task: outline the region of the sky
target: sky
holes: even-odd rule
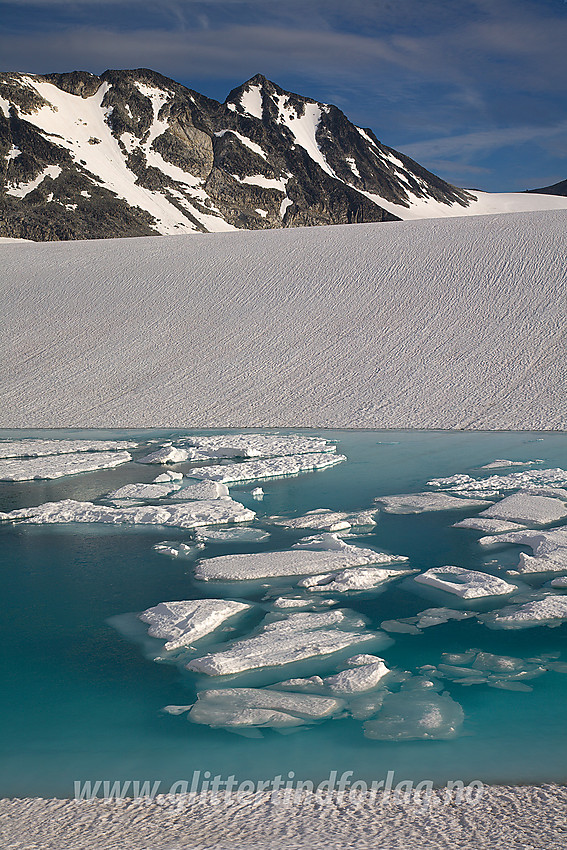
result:
[[[0,70],[42,73],[80,69],[99,74],[108,68],[151,68],[221,102],[233,88],[260,72],[283,88],[320,101],[337,105],[356,125],[371,128],[382,142],[407,154],[454,185],[493,191],[519,191],[546,186],[567,178],[567,0],[6,0],[0,0]]]

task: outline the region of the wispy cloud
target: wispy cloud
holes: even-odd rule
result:
[[[564,154],[567,158],[567,120],[551,126],[523,126],[476,132],[409,143],[401,146],[406,153],[414,158],[428,159],[455,156],[461,160],[465,160],[480,153],[484,154],[491,153],[501,148],[530,143],[539,143],[546,145],[552,140],[565,139]]]

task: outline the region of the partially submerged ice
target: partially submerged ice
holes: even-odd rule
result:
[[[467,518],[461,521],[454,523],[452,527],[459,528],[464,528],[481,531],[486,534],[499,534],[525,529],[524,525],[514,522],[506,521],[498,519],[487,518],[483,514],[478,516]]]
[[[354,694],[364,693],[373,690],[387,678],[390,671],[382,658],[376,656],[360,655],[347,659],[347,669],[343,670],[336,674],[323,679],[323,684],[334,694],[347,696]]]
[[[480,616],[479,619],[492,629],[522,629],[542,626],[557,627],[567,620],[567,595],[551,595],[521,604],[507,606],[501,609]]]
[[[422,493],[386,496],[376,498],[375,501],[382,511],[393,514],[415,514],[434,511],[465,510],[476,507],[485,507],[492,503],[483,499],[466,499],[443,493]]]
[[[252,528],[236,528],[224,530],[205,529],[196,532],[196,539],[201,542],[222,544],[231,542],[242,543],[255,543],[262,542],[269,539],[270,535],[268,532]]]
[[[272,689],[247,688],[206,689],[198,693],[198,699],[189,712],[188,718],[191,722],[208,725],[212,727],[231,728],[238,727],[275,728],[299,726],[328,719],[343,713],[345,704],[341,699],[297,693],[279,692]]]
[[[506,690],[529,691],[533,689],[524,682],[542,676],[548,669],[552,669],[547,658],[525,659],[509,656],[498,655],[474,649],[459,653],[443,653],[437,667],[428,664],[421,668],[422,674],[442,679],[447,679],[456,684],[465,686],[486,685]]]
[[[445,607],[429,608],[412,617],[388,620],[382,622],[380,628],[388,632],[415,634],[421,634],[423,629],[444,624],[452,620],[461,620],[468,619],[476,615],[472,612],[459,611]]]
[[[212,599],[197,599],[199,600],[163,602],[139,614],[139,618],[150,626],[148,634],[153,637],[167,640],[163,649],[168,651],[191,645],[214,631],[228,619],[250,609],[250,605],[235,601]]]
[[[207,525],[246,522],[255,518],[255,513],[241,504],[230,499],[221,499],[170,505],[147,505],[121,508],[98,505],[90,502],[82,502],[74,500],[64,500],[57,502],[50,502],[39,506],[19,509],[0,515],[0,519],[38,524],[85,523],[138,524],[163,525],[185,528],[194,528]]]
[[[254,553],[250,554],[228,555],[202,560],[195,568],[195,578],[205,581],[255,580],[269,577],[310,575],[375,563],[406,562],[406,557],[389,555],[369,549],[356,547],[345,543],[334,535],[328,534],[306,540],[287,551]]]
[[[499,596],[517,591],[517,587],[495,576],[477,571],[469,570],[456,566],[444,566],[430,569],[414,578],[415,582],[448,592],[463,599],[471,599],[494,596]]]
[[[38,479],[56,479],[60,477],[115,467],[132,460],[130,453],[126,451],[79,451],[81,452],[56,454],[46,456],[27,458],[7,458],[0,461],[0,481],[22,481]]]
[[[431,739],[438,740],[455,738],[459,733],[464,719],[463,708],[446,693],[440,694],[431,690],[411,688],[397,693],[390,693],[386,695],[376,718],[364,722],[364,735],[368,738],[387,741]]]
[[[390,639],[383,633],[366,630],[366,620],[353,612],[338,609],[321,613],[295,613],[274,621],[273,616],[269,614],[257,634],[233,643],[225,649],[193,660],[187,665],[187,669],[213,676],[234,674],[261,668],[281,666],[311,658],[329,655],[352,646],[371,641],[378,642],[383,646],[390,644]]]
[[[346,460],[345,456],[329,452],[319,452],[321,453],[290,455],[283,457],[277,457],[254,461],[246,461],[239,463],[231,463],[194,468],[187,474],[193,477],[207,479],[224,483],[244,482],[267,478],[278,478],[330,467]]]
[[[567,572],[567,527],[547,530],[529,530],[502,534],[495,537],[489,536],[481,538],[479,542],[483,546],[505,543],[527,546],[532,550],[532,557],[524,552],[519,553],[519,561],[515,573],[522,574],[534,574],[542,572]]]

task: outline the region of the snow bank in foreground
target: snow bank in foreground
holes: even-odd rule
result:
[[[556,389],[567,384],[567,349],[561,305],[567,301],[567,211],[552,211],[401,222],[139,239],[3,245],[3,275],[11,284],[0,292],[0,314],[9,318],[0,340],[3,399],[1,427],[113,426],[262,428],[267,426],[546,429],[567,429],[567,412]],[[33,369],[22,366],[34,350]]]

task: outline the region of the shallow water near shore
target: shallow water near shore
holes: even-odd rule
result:
[[[141,611],[164,600],[219,596],[259,602],[271,586],[289,588],[294,582],[269,580],[232,587],[196,582],[192,577],[192,561],[170,558],[151,550],[157,541],[187,541],[192,534],[177,528],[90,525],[42,526],[0,524],[0,566],[3,594],[1,633],[3,705],[0,709],[1,796],[72,797],[75,781],[155,780],[164,794],[175,782],[192,779],[195,770],[255,781],[281,777],[322,782],[335,770],[372,783],[394,770],[396,780],[430,780],[440,785],[453,780],[514,784],[566,782],[567,729],[563,708],[567,699],[567,676],[551,671],[530,682],[532,693],[443,684],[466,713],[462,735],[454,740],[392,742],[365,739],[359,721],[340,719],[284,736],[269,729],[261,739],[244,738],[160,712],[164,705],[192,703],[197,687],[216,685],[207,677],[181,674],[176,666],[152,662],[108,621],[119,615]],[[543,459],[542,466],[567,468],[567,434],[542,432],[296,431],[332,439],[349,461],[326,470],[262,482],[265,498],[257,502],[250,494],[256,484],[231,486],[231,496],[256,511],[259,528],[263,516],[300,514],[318,508],[360,510],[371,507],[376,496],[423,491],[429,478],[470,472],[498,458],[522,461]],[[517,557],[518,546],[488,553],[478,545],[479,533],[450,527],[473,510],[404,515],[381,514],[374,532],[349,542],[408,556],[411,567],[422,570],[445,564],[486,569],[487,561],[496,558],[495,573],[504,576]],[[442,652],[462,652],[472,648],[523,658],[557,652],[567,662],[567,626],[493,632],[472,618],[427,629],[421,635],[395,634],[392,647],[380,651],[388,665],[415,672],[421,664],[438,664]],[[0,484],[0,512],[66,498],[95,499],[128,482],[151,481],[162,469],[131,463],[116,468],[45,481]],[[375,629],[383,620],[411,616],[434,604],[454,605],[454,598],[436,604],[403,581],[374,593],[346,596],[340,605],[363,613]],[[193,432],[153,431],[0,432],[0,438],[42,437],[159,440]],[[286,548],[300,536],[270,527],[271,539],[258,543],[208,543],[203,556]],[[237,686],[254,686],[314,672],[309,663],[266,674],[239,676]],[[337,657],[318,659],[315,672],[323,676],[337,671]],[[190,463],[172,467],[182,472]],[[487,610],[484,602],[473,610]]]

